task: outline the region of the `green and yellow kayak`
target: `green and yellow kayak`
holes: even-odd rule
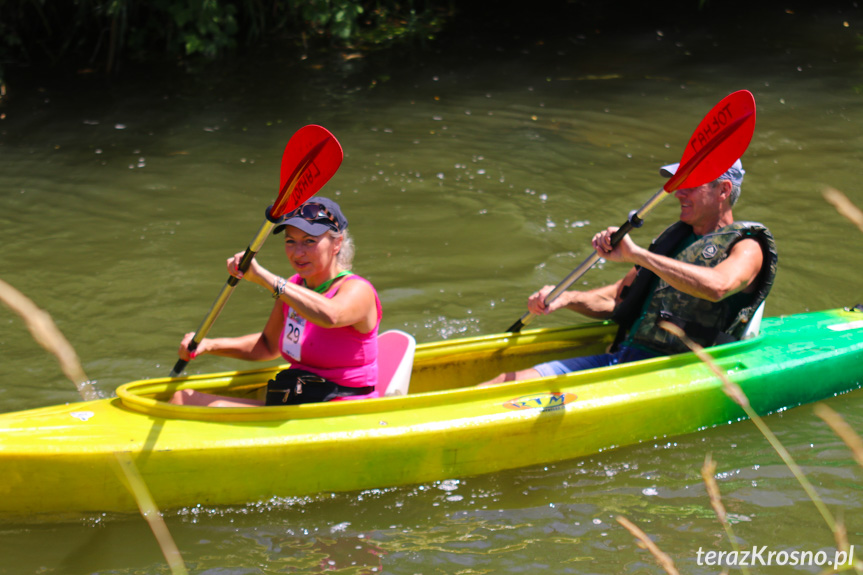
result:
[[[135,461],[157,505],[164,509],[190,506],[251,503],[274,498],[392,486],[467,476],[585,456],[602,450],[695,431],[743,419],[744,412],[723,393],[720,379],[692,353],[523,382],[475,388],[475,384],[505,370],[518,369],[546,360],[602,352],[614,338],[615,326],[607,322],[426,343],[417,346],[408,395],[287,407],[210,408],[172,405],[165,401],[175,390],[188,387],[223,394],[254,395],[280,368],[132,382],[119,387],[115,398],[50,407],[0,415],[0,517],[136,511],[136,503],[118,476],[115,452],[126,453]],[[744,390],[757,413],[766,414],[858,389],[863,381],[863,312],[839,309],[764,319],[758,337],[709,349],[716,363]]]

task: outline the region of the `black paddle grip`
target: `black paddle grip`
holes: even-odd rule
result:
[[[188,364],[188,361],[182,359],[178,359],[171,373],[171,377],[175,377],[180,375],[184,370]],[[188,344],[187,348],[190,353],[196,350],[199,342],[194,338]]]
[[[249,269],[252,260],[255,256],[256,252],[251,250],[251,247],[247,247],[247,248],[238,266],[238,270],[244,274]],[[232,275],[232,279],[238,279],[234,278]]]
[[[252,251],[248,246],[238,266],[238,270],[243,273],[247,272],[251,264],[252,259],[254,258],[257,252]],[[232,287],[234,287],[240,283],[240,279],[230,275],[227,280],[227,284]]]
[[[627,233],[634,228],[640,228],[645,221],[639,217],[637,211],[632,211],[629,215],[628,219],[611,237],[611,243],[612,247],[617,246]]]
[[[175,377],[180,375],[184,370],[188,363],[188,362],[180,358],[175,364],[173,369],[171,373],[171,377]]]
[[[523,320],[519,319],[513,325],[509,327],[506,331],[510,333],[519,333],[521,330],[525,325],[522,321]]]

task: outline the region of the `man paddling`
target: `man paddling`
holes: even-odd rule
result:
[[[587,291],[565,291],[546,305],[545,299],[555,286],[546,286],[529,297],[528,308],[532,314],[543,315],[565,308],[593,318],[615,320],[620,326],[616,341],[608,353],[545,363],[520,371],[503,373],[487,383],[498,383],[555,375],[687,351],[686,347],[680,340],[657,325],[661,319],[680,326],[691,339],[705,347],[738,339],[772,286],[777,262],[775,243],[768,229],[757,222],[734,222],[732,209],[740,195],[744,172],[739,159],[715,181],[693,188],[679,189],[674,193],[680,204],[680,220],[665,230],[648,249],[640,248],[628,235],[614,248],[610,238],[617,228],[609,228],[595,235],[592,245],[607,261],[635,264],[625,277],[613,284]],[[674,164],[659,169],[662,176],[671,177],[680,165]]]

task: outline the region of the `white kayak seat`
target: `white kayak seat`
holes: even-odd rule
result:
[[[765,301],[762,301],[760,305],[759,305],[741,336],[741,340],[749,339],[758,335],[760,331],[760,326],[764,311]]]
[[[416,342],[413,336],[401,330],[389,330],[378,335],[378,378],[377,391],[380,396],[407,395],[412,371]]]

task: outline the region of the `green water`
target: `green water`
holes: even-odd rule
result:
[[[623,34],[561,33],[542,37],[452,37],[428,52],[304,61],[268,57],[226,64],[215,73],[108,81],[86,75],[29,78],[13,84],[0,121],[0,276],[52,314],[103,396],[130,380],[168,375],[182,334],[197,327],[226,278],[224,259],[249,244],[278,191],[281,151],[295,129],[312,122],[331,129],[346,150],[343,166],[321,194],[338,199],[348,217],[357,243],[356,271],[375,282],[385,307],[383,327],[405,329],[422,341],[503,331],[525,311],[526,296],[545,283],[556,283],[589,254],[589,237],[606,226],[619,224],[663,185],[656,168],[679,160],[690,133],[710,108],[734,89],[752,90],[759,108],[755,136],[743,160],[747,175],[736,218],[763,221],[776,234],[781,268],[766,313],[773,315],[859,304],[863,235],[821,198],[823,185],[835,187],[863,206],[858,180],[863,158],[863,75],[854,42],[863,20],[856,8],[849,13],[825,12],[812,19],[789,14],[769,31],[746,27],[645,30]],[[813,551],[835,549],[831,534],[781,461],[749,422],[543,467],[370,492],[332,495],[232,508],[190,509],[168,515],[168,524],[192,573],[229,575],[298,572],[430,574],[446,573],[663,573],[614,518],[623,514],[646,530],[686,573],[717,573],[719,568],[697,564],[697,550],[729,549],[698,474],[707,452],[719,463],[719,484],[742,547]],[[47,525],[0,525],[0,573],[152,574],[168,571],[141,519],[92,517],[89,521]],[[860,472],[841,442],[805,407],[767,418],[833,510],[844,515],[851,542],[862,546]],[[16,317],[0,310],[0,411],[11,411],[76,400],[77,392]],[[212,333],[227,336],[261,329],[272,302],[262,288],[240,284]],[[668,198],[633,237],[643,245],[677,217],[676,199]],[[863,431],[863,396],[856,392],[827,402]],[[601,264],[579,282],[589,287],[615,280],[626,271],[616,264]],[[278,240],[269,242],[259,256],[264,265],[288,272]],[[231,360],[206,357],[191,364],[192,373],[245,367]],[[759,573],[819,572],[817,568],[757,567]],[[536,326],[561,325],[576,318],[561,316],[537,320]]]

